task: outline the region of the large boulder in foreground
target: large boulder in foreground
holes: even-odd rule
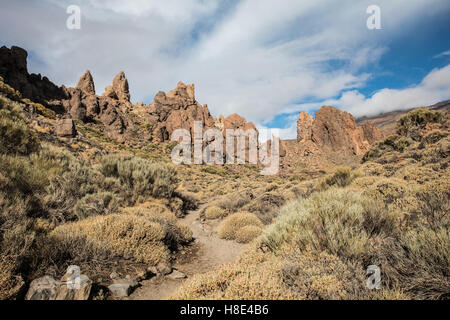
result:
[[[73,288],[68,285],[64,276],[60,281],[55,279],[49,275],[36,279],[31,282],[30,287],[25,297],[25,300],[89,300],[92,286],[92,281],[85,275],[81,275],[80,278],[79,287]]]

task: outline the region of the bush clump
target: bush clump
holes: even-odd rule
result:
[[[100,169],[104,176],[117,178],[122,183],[126,185],[135,199],[139,196],[151,196],[159,198],[171,198],[176,188],[176,173],[174,169],[164,164],[158,163],[135,157],[120,155],[107,155],[101,159],[101,165]]]
[[[211,207],[206,208],[205,213],[204,211],[205,218],[210,220],[222,218],[226,216],[226,211],[219,207],[215,206],[211,206]]]
[[[247,226],[255,226],[260,228],[264,227],[263,226],[262,222],[258,219],[256,215],[246,212],[239,212],[229,216],[222,221],[218,228],[218,234],[220,238],[228,240],[232,240],[236,239],[237,234],[240,229]]]
[[[0,95],[0,154],[19,154],[26,155],[37,150],[38,146],[37,138],[32,134],[27,125],[21,109],[18,103],[12,101]]]
[[[353,180],[359,175],[355,173],[349,168],[347,167],[337,167],[334,172],[323,179],[315,189],[323,191],[331,187],[344,187],[350,185]]]
[[[393,234],[398,224],[396,216],[384,210],[384,206],[380,204],[349,190],[333,189],[327,191],[313,194],[310,198],[299,200],[283,207],[275,224],[269,226],[263,236],[263,243],[275,252],[280,249],[283,243],[291,243],[300,250],[326,251],[332,254],[348,259],[357,259],[361,261],[367,260],[369,255],[368,250],[378,236]]]
[[[406,137],[399,135],[395,134],[390,136],[379,142],[377,142],[367,151],[362,160],[363,162],[372,161],[391,151],[404,152],[406,148],[410,146],[413,142],[412,140]]]
[[[235,234],[236,236],[236,241],[239,243],[248,243],[256,238],[262,234],[262,230],[261,227],[254,225],[247,225],[237,230]]]
[[[418,142],[421,138],[421,131],[430,123],[441,123],[444,119],[444,115],[440,112],[434,111],[424,107],[420,107],[408,113],[400,118],[397,123],[397,133],[405,137],[408,137]]]
[[[79,254],[86,250],[85,246],[92,246],[100,248],[102,252],[109,251],[116,255],[124,258],[155,265],[159,262],[166,262],[169,257],[169,251],[163,242],[166,236],[164,229],[159,223],[153,222],[139,216],[111,214],[113,215],[91,217],[77,222],[65,224],[58,227],[50,233],[50,240],[59,243],[78,243],[83,244],[83,247],[71,247],[67,246],[72,252],[72,256]]]

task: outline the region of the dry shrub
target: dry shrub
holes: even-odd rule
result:
[[[7,97],[15,101],[17,101],[21,99],[22,97],[20,92],[12,87],[6,83],[4,81],[3,77],[0,76],[0,92]]]
[[[286,202],[285,197],[278,193],[272,192],[268,192],[258,196],[249,203],[241,208],[242,210],[254,213],[264,224],[270,224],[276,216],[280,207]]]
[[[187,280],[183,285],[171,298],[187,300],[196,299],[206,299],[225,300],[238,298],[244,300],[294,300],[317,299],[380,299],[385,292],[380,293],[366,289],[364,276],[365,270],[357,265],[342,262],[338,257],[326,253],[300,252],[295,248],[283,248],[282,254],[277,255],[259,250],[260,242],[254,241],[236,263],[224,265],[205,274],[199,274]],[[406,299],[405,295],[397,292],[397,299]]]
[[[115,215],[91,217],[78,222],[65,224],[57,227],[50,234],[50,240],[59,243],[77,243],[82,244],[77,246],[68,246],[68,250],[72,250],[72,255],[83,254],[83,250],[89,252],[88,247],[100,248],[103,251],[109,251],[116,255],[124,258],[155,265],[159,262],[167,261],[169,257],[169,251],[164,244],[164,240],[166,236],[164,228],[158,223],[150,221],[142,217],[131,215]]]
[[[217,201],[216,204],[219,207],[231,213],[235,212],[250,202],[253,198],[253,194],[249,192],[245,191],[243,192],[235,192]]]
[[[369,161],[373,161],[382,162],[386,163],[386,161],[382,159],[378,159],[382,157],[382,156],[392,152],[402,152],[406,150],[406,148],[413,144],[412,140],[406,137],[399,135],[392,135],[379,142],[377,142],[373,145],[371,147],[362,158],[363,163]]]
[[[408,137],[418,142],[421,138],[421,133],[424,128],[430,123],[441,123],[445,120],[445,116],[440,112],[434,111],[424,107],[418,108],[408,113],[400,118],[397,123],[397,133],[403,136]]]
[[[442,131],[444,130],[435,129],[426,134],[421,140],[421,142],[419,145],[419,149],[422,149],[429,145],[430,145],[434,144],[438,142],[442,139],[448,136],[448,132]]]
[[[140,206],[136,207],[132,207],[123,209],[124,213],[133,215],[143,217],[148,221],[155,222],[161,225],[164,230],[165,235],[164,242],[170,250],[176,250],[182,245],[186,244],[192,240],[192,231],[185,225],[179,222],[175,215],[171,211],[165,210],[156,210],[145,208],[147,207]]]
[[[242,228],[246,226],[252,225],[261,228],[263,227],[263,225],[256,215],[246,212],[238,212],[227,217],[222,221],[217,230],[220,238],[230,240],[234,240],[238,231]]]
[[[349,185],[355,178],[359,176],[359,173],[352,172],[351,168],[345,167],[337,167],[334,172],[323,179],[315,189],[321,191],[325,190],[331,187],[344,187]]]
[[[391,204],[400,199],[404,198],[407,194],[410,189],[405,181],[395,178],[380,178],[372,185],[368,189],[364,190],[364,194],[376,198],[380,198],[387,204]]]
[[[119,206],[119,200],[115,194],[110,192],[98,192],[93,194],[89,194],[78,200],[74,208],[75,215],[76,215],[78,220],[86,218],[90,216],[106,214],[115,213]]]
[[[171,198],[176,187],[176,173],[174,169],[165,164],[153,162],[136,157],[120,155],[109,155],[102,158],[100,170],[105,177],[115,177],[128,187],[131,192],[132,197],[137,200],[138,197],[152,196],[156,197]]]
[[[0,299],[5,299],[14,293],[14,287],[18,280],[17,275],[27,268],[27,261],[34,242],[36,234],[33,229],[33,220],[27,217],[29,210],[30,203],[25,200],[18,200],[11,202],[0,191],[0,267]]]
[[[262,234],[262,230],[260,227],[253,225],[249,225],[241,228],[236,232],[236,241],[239,243],[248,243],[250,242]]]
[[[354,192],[346,190],[331,189],[325,192],[313,194],[310,198],[296,201],[283,207],[275,223],[267,228],[263,236],[263,243],[275,252],[281,248],[284,243],[290,243],[302,250],[326,251],[332,254],[348,259],[355,259],[364,262],[369,259],[368,248],[373,247],[378,238],[395,233],[398,226],[398,217],[386,211],[383,205],[379,202],[375,202]]]
[[[38,149],[38,145],[37,138],[32,134],[25,121],[20,105],[0,95],[0,153],[7,154],[28,154]]]
[[[206,208],[206,210],[204,212],[205,218],[210,220],[222,218],[226,216],[227,214],[225,210],[219,207],[215,206],[213,206]]]

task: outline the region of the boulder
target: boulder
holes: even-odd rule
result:
[[[34,280],[31,282],[30,287],[25,297],[26,300],[89,300],[92,286],[92,281],[85,275],[81,274],[79,283],[75,282],[76,286],[69,286],[66,281],[59,281],[48,275]],[[66,280],[68,279],[65,275],[62,279]]]
[[[130,294],[132,289],[130,285],[128,284],[111,284],[108,288],[111,293],[113,297],[128,297]]]
[[[40,278],[36,279],[31,282],[30,287],[26,295],[25,300],[55,300],[57,295],[58,289],[61,283],[50,276],[45,276]]]
[[[92,286],[92,281],[86,275],[80,274],[79,288],[77,282],[75,287],[67,286],[67,277],[63,277],[62,281],[58,288],[55,300],[89,300]]]
[[[169,278],[173,280],[183,279],[187,277],[185,274],[175,269],[173,269],[173,271],[168,275],[168,279]]]
[[[55,125],[55,134],[62,137],[75,137],[77,133],[74,122],[72,119],[61,119],[60,121],[59,119]]]
[[[4,80],[8,84],[15,89],[20,91],[24,98],[28,98],[36,102],[44,103],[49,100],[59,100],[64,99],[64,93],[62,89],[51,82],[47,77],[43,77],[39,74],[29,74],[27,68],[27,58],[28,54],[26,50],[16,46],[12,46],[11,49],[4,46],[0,48],[0,75]]]

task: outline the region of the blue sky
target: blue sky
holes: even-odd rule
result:
[[[19,45],[29,51],[29,72],[46,74],[54,83],[74,86],[86,69],[92,71],[98,95],[110,84],[115,74],[123,69],[128,77],[133,102],[142,101],[148,104],[159,90],[170,91],[180,81],[196,84],[196,99],[203,104],[207,104],[213,115],[239,113],[260,127],[281,127],[283,138],[295,138],[295,121],[299,111],[315,112],[321,105],[330,104],[359,116],[430,104],[450,98],[450,23],[450,0],[359,0],[326,1],[270,0],[135,0],[126,1],[116,0],[17,0],[0,3],[0,37],[2,45]],[[82,15],[81,30],[68,30],[65,23],[68,16],[66,9],[69,4],[79,5]],[[367,6],[377,4],[381,11],[381,30],[367,30]]]

